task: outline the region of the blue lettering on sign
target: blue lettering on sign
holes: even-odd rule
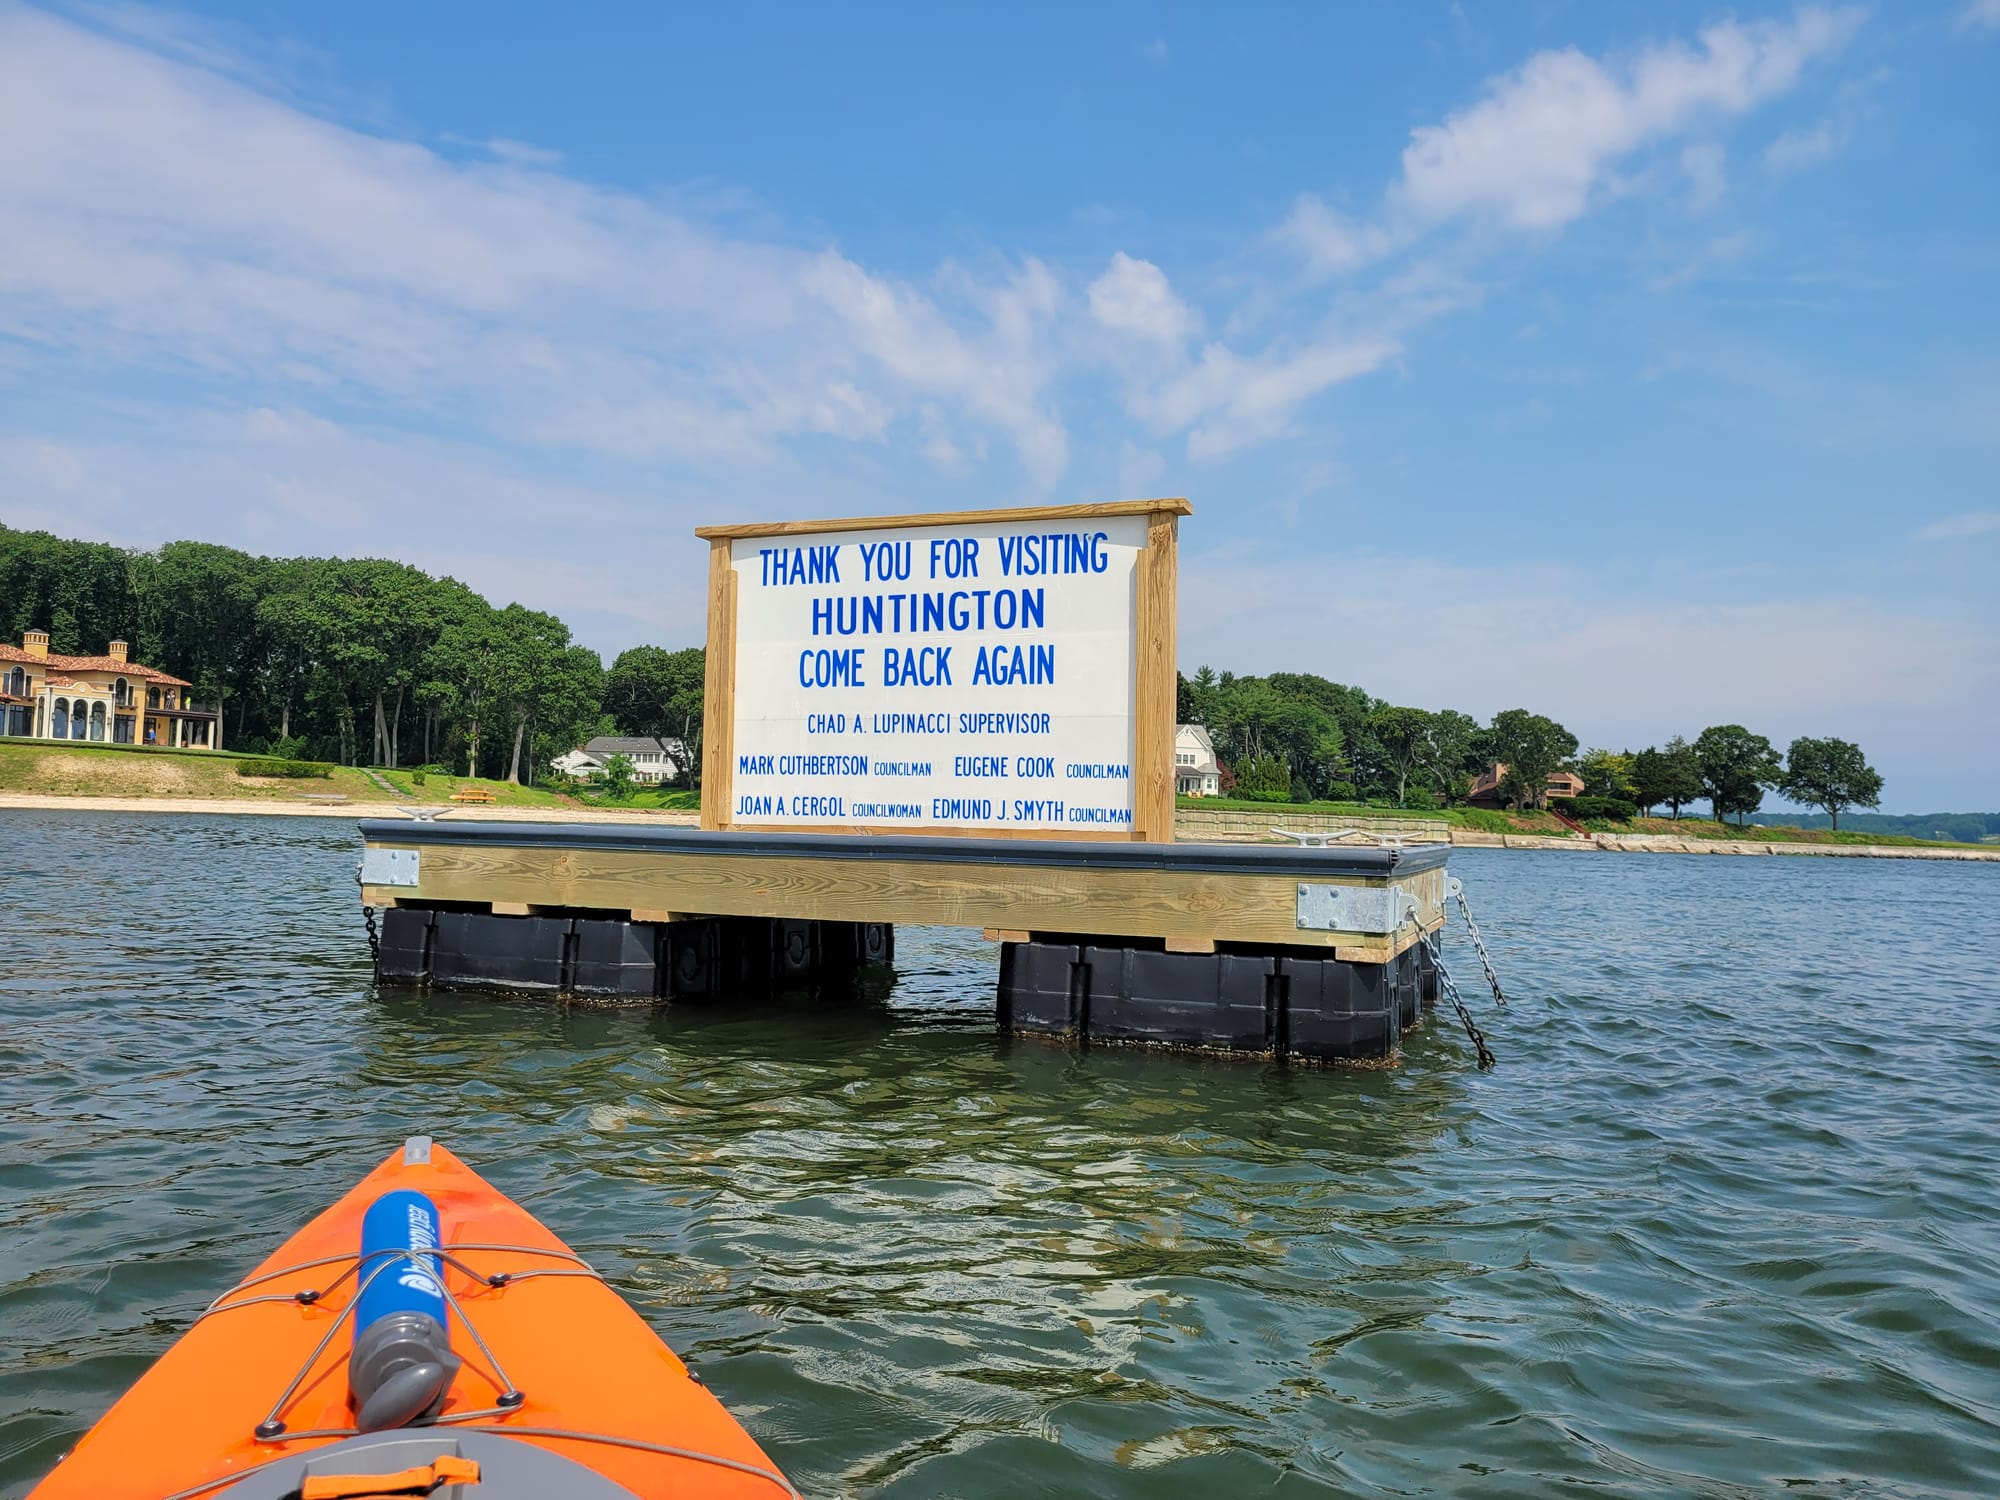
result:
[[[1014,803],[1014,818],[1020,821],[1047,821],[1062,822],[1064,817],[1064,802],[1057,800],[1029,800],[1017,799]]]
[[[919,803],[889,803],[862,802],[854,804],[853,816],[862,819],[920,819],[925,811]]]
[[[913,544],[909,541],[897,542],[858,543],[858,551],[863,562],[863,582],[884,582],[901,581],[910,579]]]
[[[894,634],[995,629],[1022,630],[1046,628],[1046,590],[1038,588],[983,589],[856,595],[824,595],[810,601],[810,632],[813,636]]]
[[[773,756],[766,754],[759,755],[745,754],[739,756],[738,775],[774,775]]]
[[[791,812],[794,817],[839,817],[843,815],[843,798],[801,795],[791,798]]]
[[[953,579],[979,576],[978,562],[980,546],[979,539],[970,537],[933,538],[930,543],[930,576],[935,579],[940,576]]]
[[[913,713],[894,712],[872,714],[872,727],[876,734],[925,734],[942,735],[950,732],[950,715],[944,712]]]
[[[1003,576],[1029,577],[1055,574],[1104,573],[1109,567],[1108,535],[1099,531],[1091,533],[1072,532],[1022,536],[1001,536],[998,541]]]
[[[1111,807],[1070,807],[1068,811],[1067,821],[1073,824],[1109,824],[1129,826],[1132,820],[1131,810],[1127,808]]]
[[[1051,727],[1051,716],[1046,713],[991,712],[983,713],[961,712],[959,716],[958,732],[965,734],[1049,734]]]
[[[976,654],[972,684],[1006,685],[1015,683],[1044,684],[1053,683],[1055,676],[1055,648],[1052,643],[1046,645],[985,647]]]
[[[740,795],[737,802],[736,813],[737,817],[766,817],[780,815],[782,799],[770,796],[748,795]]]
[[[765,586],[840,584],[839,563],[839,544],[760,549],[760,581]]]
[[[933,798],[931,804],[933,820],[943,822],[948,821],[991,820],[993,803],[990,799],[954,798]]]
[[[840,734],[847,732],[848,718],[844,713],[811,713],[806,716],[806,733],[811,734]]]
[[[954,758],[954,775],[966,777],[1006,777],[1007,765],[1005,756],[959,756]]]
[[[1024,779],[1053,778],[1055,774],[1053,757],[1037,757],[1024,756],[1016,758],[1014,772],[1016,776]]]
[[[834,650],[824,648],[802,650],[799,655],[798,680],[801,687],[866,687],[865,672],[866,649],[857,647]]]
[[[892,647],[885,650],[883,660],[883,687],[918,686],[928,687],[952,685],[950,662],[951,647],[928,647],[898,650]]]

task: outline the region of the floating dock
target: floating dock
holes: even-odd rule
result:
[[[742,1001],[774,988],[839,984],[865,966],[893,963],[895,924],[973,927],[1001,945],[995,1012],[1003,1030],[1088,1042],[1136,1042],[1314,1061],[1388,1059],[1437,993],[1422,937],[1443,925],[1447,847],[1379,848],[1122,843],[1045,838],[720,831],[632,826],[374,820],[363,822],[362,902],[381,918],[376,971],[383,982],[535,991],[634,1003]]]

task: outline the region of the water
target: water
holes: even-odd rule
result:
[[[194,1310],[415,1130],[435,1132],[600,1265],[809,1493],[836,1495],[1541,1495],[1570,1483],[1621,1496],[2000,1495],[2000,1196],[1991,1121],[2000,1090],[2000,867],[1935,863],[1460,851],[1455,856],[1516,1003],[1501,1015],[1476,995],[1501,1067],[1475,1073],[1463,1037],[1434,1022],[1395,1072],[1313,1072],[1005,1042],[991,1028],[992,949],[961,933],[902,930],[896,983],[852,1007],[622,1013],[372,990],[352,886],[356,839],[338,822],[8,813],[6,975],[0,993],[0,1494],[18,1496],[178,1332]]]

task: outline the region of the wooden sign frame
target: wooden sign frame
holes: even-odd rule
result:
[[[1107,517],[1146,516],[1146,541],[1136,560],[1134,758],[1132,767],[1133,819],[1130,832],[925,827],[925,834],[1087,840],[1173,842],[1175,709],[1177,694],[1177,525],[1194,507],[1183,497],[1087,504],[700,527],[695,534],[710,543],[701,812],[701,828],[716,830],[770,831],[774,825],[733,822],[736,581],[731,544],[742,539],[999,522],[1076,521]],[[821,832],[876,833],[877,828],[813,826]]]

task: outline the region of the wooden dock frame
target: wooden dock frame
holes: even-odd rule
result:
[[[749,970],[727,985],[693,969],[749,945],[796,952],[760,973],[765,980],[810,979],[816,963],[834,974],[891,952],[885,937],[896,923],[976,928],[1003,945],[998,1011],[1007,1029],[1317,1059],[1392,1056],[1434,986],[1419,941],[1444,923],[1446,847],[1380,848],[1107,843],[1081,840],[735,832],[640,826],[366,820],[362,902],[386,911],[382,978],[583,993],[640,1001],[735,994]],[[1328,926],[1327,913],[1353,913],[1354,926]]]
[[[985,511],[743,524],[696,528],[696,535],[710,544],[702,777],[701,828],[764,827],[736,824],[731,813],[735,765],[736,581],[731,552],[735,541],[982,522],[1072,522],[1104,517],[1145,516],[1148,541],[1137,557],[1134,639],[1133,819],[1129,832],[1064,832],[1063,839],[1171,842],[1174,836],[1175,788],[1174,754],[1177,659],[1178,520],[1194,509],[1186,498],[1173,497],[1088,504],[1038,506]],[[1049,830],[925,829],[942,837],[1049,838]]]

